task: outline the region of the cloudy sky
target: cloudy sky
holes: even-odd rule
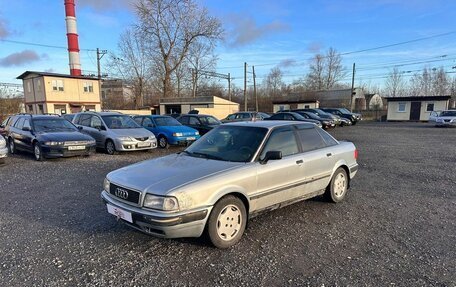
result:
[[[248,63],[250,69],[254,64],[259,82],[273,68],[279,66],[283,71],[285,81],[289,83],[304,76],[307,72],[309,60],[316,53],[323,53],[332,46],[343,55],[343,63],[349,72],[345,81],[350,82],[352,64],[356,63],[357,71],[356,82],[375,85],[383,82],[389,70],[395,65],[408,76],[425,66],[432,68],[444,67],[447,72],[456,72],[456,1],[440,0],[351,0],[344,1],[332,0],[251,0],[197,0],[222,21],[225,31],[225,40],[217,46],[218,63],[217,72],[231,74],[237,86],[242,86],[243,68],[244,62]],[[0,82],[19,83],[15,78],[26,70],[47,71],[69,74],[63,0],[0,0]],[[105,49],[115,54],[120,33],[135,22],[135,13],[129,0],[76,0],[82,70],[96,72],[96,48]]]

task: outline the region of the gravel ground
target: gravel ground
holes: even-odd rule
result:
[[[111,156],[99,153],[87,158],[73,158],[35,162],[31,155],[23,154],[10,157],[0,171],[0,286],[278,286],[456,286],[456,129],[433,128],[425,124],[401,123],[366,123],[350,127],[339,128],[330,132],[337,138],[353,141],[358,146],[360,170],[345,201],[338,204],[327,203],[318,198],[298,203],[252,219],[241,242],[230,250],[219,250],[210,246],[203,239],[188,239],[168,240],[151,237],[129,228],[108,215],[100,197],[103,178],[107,172],[132,163],[181,150],[177,148]]]

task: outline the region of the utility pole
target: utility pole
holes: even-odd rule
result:
[[[98,48],[96,49],[97,55],[97,65],[98,79],[101,80],[101,75],[102,77],[101,72],[100,61],[102,58],[107,52],[107,50],[101,50]]]
[[[195,99],[196,96],[197,82],[197,78],[196,74],[197,74],[196,70],[192,68],[191,70],[192,72],[192,94]]]
[[[230,73],[228,73],[228,80],[227,78],[228,82],[228,93],[229,101],[231,101],[231,80]]]
[[[247,64],[245,61],[244,66],[244,111],[247,111],[247,95],[246,91],[247,85]]]
[[[351,90],[350,101],[350,110],[352,113],[353,109],[353,101],[354,87],[355,71],[355,63],[353,63],[352,80]]]
[[[255,70],[254,66],[252,66],[253,78],[254,91],[254,95],[256,106],[256,112],[258,112],[258,99],[256,91],[256,77]]]

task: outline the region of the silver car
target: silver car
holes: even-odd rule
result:
[[[153,133],[138,125],[130,116],[114,112],[83,112],[75,115],[73,122],[81,131],[93,137],[96,141],[97,147],[105,149],[108,154],[112,155],[119,151],[151,150],[157,147],[157,141]]]
[[[1,135],[0,136],[0,164],[3,164],[7,155],[8,151],[5,138]]]
[[[345,198],[351,179],[356,175],[358,168],[356,147],[350,142],[339,142],[316,125],[302,122],[278,121],[228,123],[215,128],[197,141],[183,152],[134,164],[109,173],[104,180],[104,189],[101,195],[107,207],[107,211],[129,225],[148,234],[165,238],[188,237],[198,237],[205,233],[216,247],[227,248],[237,243],[241,238],[248,219],[260,213],[284,206],[298,201],[321,195],[333,202],[340,202]]]
[[[456,127],[456,110],[446,110],[444,111],[436,112],[432,112],[429,118],[429,122],[434,122],[436,127]]]

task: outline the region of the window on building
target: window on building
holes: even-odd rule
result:
[[[27,106],[28,110],[29,113],[33,113],[33,105],[29,105]]]
[[[92,82],[87,81],[83,82],[83,88],[84,92],[88,93],[92,93],[93,91],[93,82]]]
[[[304,105],[305,110],[306,109],[310,108],[310,105]]]
[[[52,83],[53,91],[64,91],[64,87],[63,80],[52,80]]]
[[[434,103],[427,103],[426,110],[427,112],[431,112],[434,111]]]
[[[31,81],[33,80],[28,80],[27,83],[27,92],[30,93],[32,92]]]
[[[88,111],[95,111],[95,105],[85,105],[85,110]]]
[[[404,102],[399,102],[398,105],[398,112],[406,112],[406,103]]]
[[[38,114],[44,114],[44,108],[42,104],[39,104],[38,107]]]
[[[39,79],[38,78],[36,82],[37,86],[37,91],[41,91],[41,80]]]
[[[66,114],[66,105],[54,105],[54,113],[62,115],[62,114]]]

